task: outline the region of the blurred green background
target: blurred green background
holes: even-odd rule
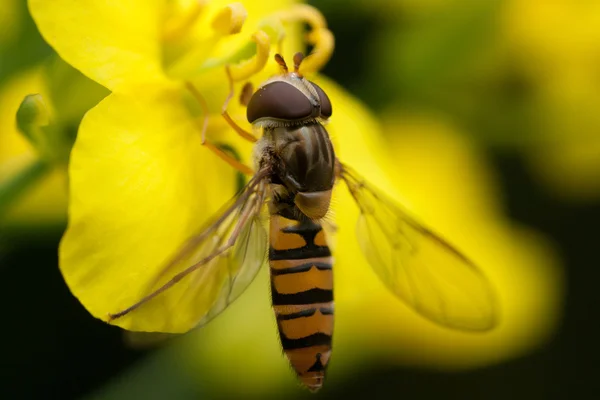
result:
[[[379,119],[385,139],[400,146],[412,143],[407,133],[418,136],[423,122],[409,124],[404,121],[431,121],[432,126],[450,126],[456,141],[467,144],[477,159],[489,168],[484,182],[493,181],[493,202],[498,204],[507,225],[527,226],[544,237],[553,263],[561,267],[561,297],[551,299],[554,318],[536,343],[502,361],[470,368],[446,368],[386,357],[358,358],[348,371],[336,371],[316,397],[369,396],[376,398],[437,398],[534,399],[563,398],[592,388],[600,371],[597,312],[600,257],[598,251],[600,216],[600,79],[600,5],[592,1],[449,0],[355,1],[311,1],[320,8],[336,38],[336,51],[323,72],[361,100]],[[212,363],[196,364],[181,356],[190,347],[185,338],[157,348],[134,349],[125,341],[122,332],[91,317],[67,289],[57,267],[57,247],[66,223],[62,175],[66,157],[56,160],[52,167],[37,164],[26,147],[7,135],[16,130],[16,111],[24,97],[45,88],[44,100],[55,116],[48,130],[73,140],[82,114],[107,93],[61,62],[39,35],[23,0],[3,0],[0,16],[0,185],[19,187],[17,200],[0,196],[0,266],[4,283],[0,296],[3,309],[0,398],[100,398],[107,399],[152,398],[308,398],[313,396],[288,384],[235,394],[236,375],[214,379]],[[22,117],[20,129],[36,140],[36,122]],[[418,159],[425,166],[443,155],[425,152]],[[465,171],[451,171],[458,182]],[[418,171],[405,170],[403,174],[420,176]],[[214,366],[214,370],[227,370],[227,366]]]

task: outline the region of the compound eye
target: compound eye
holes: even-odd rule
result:
[[[251,123],[261,118],[271,118],[285,120],[300,120],[311,116],[313,108],[309,99],[302,92],[292,85],[281,81],[277,81],[268,84],[258,89],[256,93],[251,98],[247,108],[247,119]]]
[[[310,82],[313,86],[317,93],[320,101],[321,109],[321,116],[327,118],[329,118],[332,114],[332,105],[327,95],[326,94],[319,86],[312,82]]]

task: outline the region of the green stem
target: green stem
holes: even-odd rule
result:
[[[50,164],[44,161],[38,159],[31,162],[13,175],[2,181],[0,181],[0,217],[2,217],[13,203],[30,188],[42,178],[50,169]]]

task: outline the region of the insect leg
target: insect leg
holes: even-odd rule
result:
[[[208,125],[208,119],[209,113],[208,106],[205,99],[193,85],[192,83],[186,81],[186,87],[198,102],[203,110],[204,116],[201,128],[201,135],[202,145],[206,147],[223,160],[239,171],[247,175],[253,175],[253,169],[239,161],[234,157],[228,154],[223,150],[207,140],[206,137],[206,133]]]
[[[222,110],[222,116],[232,128],[237,133],[243,138],[253,143],[257,141],[257,139],[252,133],[248,132],[239,126],[230,116],[227,111],[228,105],[234,95],[234,83],[229,66],[226,66],[226,72],[230,89],[229,93],[223,105]]]

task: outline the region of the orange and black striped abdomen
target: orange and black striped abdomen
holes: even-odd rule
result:
[[[332,257],[326,242],[324,232],[320,224],[307,220],[301,222],[284,218],[279,215],[272,215],[270,225],[270,247],[269,256],[270,264],[272,301],[277,321],[282,347],[292,366],[303,383],[310,389],[314,391],[321,387],[331,352],[333,328],[333,288]]]

